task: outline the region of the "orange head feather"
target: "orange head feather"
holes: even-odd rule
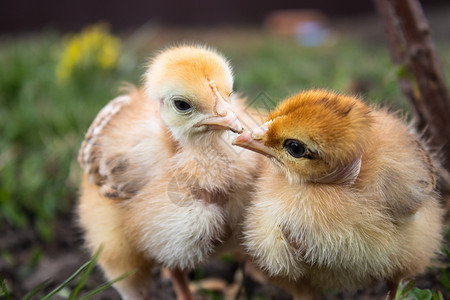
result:
[[[230,102],[230,96],[232,92],[233,78],[231,67],[225,58],[212,49],[200,46],[181,46],[167,49],[155,57],[152,61],[145,76],[146,91],[148,98],[159,103],[161,117],[176,140],[197,145],[200,138],[209,144],[209,139],[221,134],[226,129],[236,132],[242,132],[242,127],[237,118]]]
[[[159,101],[170,95],[183,95],[189,98],[194,98],[199,102],[198,105],[207,108],[212,108],[213,103],[211,91],[210,82],[213,81],[218,91],[224,98],[228,98],[232,92],[233,84],[233,79],[232,68],[226,59],[214,50],[206,47],[198,46],[182,46],[170,48],[162,52],[153,59],[145,76],[147,92],[151,99]]]
[[[370,108],[357,98],[337,94],[323,90],[313,90],[300,93],[283,101],[270,115],[267,122],[261,127],[250,133],[246,133],[236,139],[235,144],[255,150],[274,159],[290,177],[305,181],[339,182],[340,176],[353,176],[352,172],[359,172],[360,160],[366,142],[370,135],[370,131],[372,120]],[[333,173],[333,177],[326,177]]]

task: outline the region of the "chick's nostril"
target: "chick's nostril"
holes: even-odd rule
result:
[[[226,111],[221,111],[223,112],[218,112],[218,114],[222,117],[223,117],[227,116],[228,112]]]
[[[251,137],[252,135],[252,138],[256,140],[260,140],[262,139],[262,135],[261,134],[256,132],[252,132]]]
[[[224,105],[223,105],[219,102],[217,102],[214,108],[215,113],[219,116],[224,117],[228,114],[228,111]]]
[[[258,140],[262,140],[264,137],[268,129],[267,126],[261,125],[263,126],[258,127],[254,129],[251,135],[253,139]]]

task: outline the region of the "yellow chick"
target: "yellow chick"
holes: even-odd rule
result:
[[[168,49],[154,58],[145,76],[145,87],[114,99],[100,111],[87,133],[79,153],[79,160],[83,173],[78,211],[80,224],[84,231],[87,245],[91,253],[103,246],[98,262],[108,279],[113,279],[131,270],[137,270],[134,274],[116,283],[115,287],[124,299],[148,299],[152,276],[151,270],[154,265],[160,265],[169,269],[178,299],[192,299],[187,282],[186,271],[208,261],[212,256],[237,246],[238,226],[241,222],[242,210],[252,193],[252,185],[257,175],[258,154],[230,145],[236,135],[232,132],[242,132],[243,128],[236,114],[244,115],[244,103],[232,95],[233,78],[231,68],[226,59],[213,50],[204,47],[182,46]]]
[[[277,283],[292,293],[295,299],[315,299],[322,288],[353,289],[362,288],[377,280],[386,280],[393,300],[399,280],[422,272],[439,250],[442,234],[442,220],[443,212],[435,186],[435,174],[433,165],[422,140],[410,132],[401,120],[386,110],[368,106],[357,98],[336,94],[322,89],[302,92],[282,102],[270,115],[267,122],[251,132],[246,132],[238,136],[234,143],[269,157],[269,164],[265,165],[257,185],[256,195],[246,213],[243,228],[243,245],[254,262]]]

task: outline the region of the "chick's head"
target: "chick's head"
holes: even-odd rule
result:
[[[218,134],[224,130],[230,130],[236,132],[242,132],[242,127],[233,111],[230,101],[233,85],[232,69],[225,58],[213,50],[204,47],[194,46],[183,46],[170,48],[164,51],[153,59],[145,76],[147,94],[149,98],[160,103],[160,109],[161,117],[176,139],[196,141],[196,137]]]
[[[284,101],[271,113],[267,122],[250,132],[246,132],[237,137],[234,144],[266,155],[284,171],[290,179],[295,181],[332,182],[341,182],[354,181],[359,173],[361,158],[365,144],[370,135],[371,122],[370,108],[358,99],[322,90],[305,91]]]

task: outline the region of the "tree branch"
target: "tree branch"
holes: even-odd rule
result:
[[[431,36],[431,31],[421,6],[418,0],[374,0],[385,25],[391,55],[394,63],[405,69],[399,79],[400,87],[412,104],[418,130],[424,133],[429,140],[432,147],[441,151],[445,170],[440,170],[440,174],[444,179],[445,183],[441,183],[440,190],[447,194],[450,190],[448,176],[450,168],[450,97],[441,66],[439,62]]]

